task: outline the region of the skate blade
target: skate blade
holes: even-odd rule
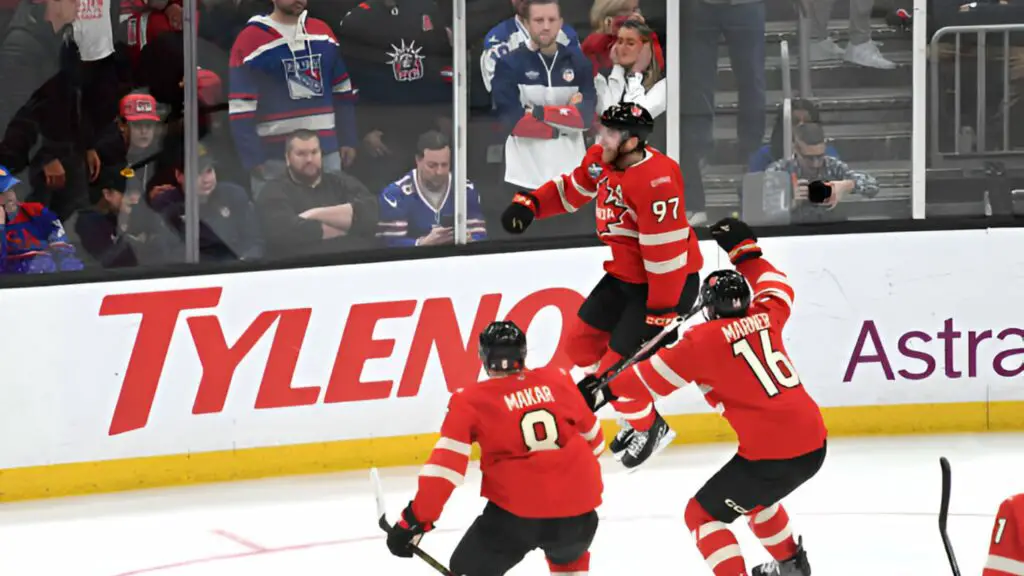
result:
[[[674,439],[676,435],[675,431],[670,429],[660,441],[650,456],[641,464],[635,467],[626,469],[626,474],[632,474],[641,468],[669,445]]]

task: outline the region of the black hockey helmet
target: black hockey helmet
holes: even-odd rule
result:
[[[629,102],[620,102],[606,109],[601,116],[601,124],[606,127],[624,132],[631,136],[636,136],[641,144],[645,144],[655,127],[653,116],[641,105]]]
[[[751,302],[751,290],[743,276],[734,270],[719,270],[710,274],[702,284],[700,294],[701,304],[705,317],[709,320],[721,318],[735,318],[745,316]]]
[[[525,368],[526,345],[526,334],[514,323],[508,320],[492,322],[479,334],[479,355],[484,366],[488,371],[499,372],[508,372],[521,370]]]

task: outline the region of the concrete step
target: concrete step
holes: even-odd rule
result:
[[[859,163],[877,161],[906,159],[909,163],[912,137],[912,124],[904,122],[897,123],[861,124],[847,124],[825,125],[825,132],[830,144],[835,147],[841,159],[849,163]],[[710,160],[712,164],[729,164],[738,160],[738,142],[735,129],[715,126],[714,135],[714,151]],[[766,140],[770,138],[771,126],[766,132]]]
[[[787,40],[792,56],[798,54],[798,26],[796,20],[766,21],[765,39],[766,43],[765,47],[767,56],[778,56],[780,52],[780,44],[782,40]],[[908,51],[912,49],[912,39],[910,34],[889,26],[884,19],[879,18],[871,20],[871,36],[874,41],[881,43],[880,47],[884,52],[893,51]],[[831,38],[844,47],[849,39],[849,21],[832,19],[828,27],[828,33]],[[728,47],[723,38],[720,43],[719,56],[728,57]]]
[[[812,61],[810,67],[812,89],[831,89],[869,87],[904,87],[908,89],[912,86],[912,55],[910,51],[900,52],[883,52],[884,56],[895,64],[897,68],[890,70],[868,68],[837,59],[822,61]],[[738,86],[736,75],[729,58],[719,58],[716,86],[717,91],[736,91]],[[768,90],[782,90],[782,60],[778,55],[765,58],[766,84]],[[799,57],[792,53],[790,69],[792,88],[795,92],[799,87]]]
[[[813,94],[815,103],[822,112],[832,113],[893,110],[897,109],[905,111],[905,121],[910,122],[912,96],[909,85],[896,87],[842,88],[815,88]],[[723,116],[736,115],[739,97],[735,91],[715,93],[715,114]],[[765,95],[765,108],[770,114],[782,109],[782,90],[768,90]],[[840,124],[841,116],[830,117]]]
[[[765,0],[765,17],[766,21],[785,21],[794,20],[797,16],[797,9],[793,0]],[[835,0],[830,15],[830,19],[848,19],[850,14],[849,6],[849,2],[844,0]],[[887,3],[881,2],[876,2],[871,16],[878,18],[883,18],[888,10]],[[813,1],[822,1],[820,0],[810,0]]]

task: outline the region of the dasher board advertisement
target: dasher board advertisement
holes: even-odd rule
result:
[[[208,276],[6,290],[1,314],[27,352],[12,359],[5,368],[0,434],[20,441],[0,443],[0,489],[6,499],[36,495],[29,483],[54,484],[50,493],[68,493],[48,466],[143,459],[129,466],[145,486],[149,468],[175,469],[151,475],[156,484],[414,462],[425,456],[444,415],[450,392],[482,378],[476,345],[477,333],[494,319],[511,318],[527,331],[531,368],[552,363],[569,368],[561,330],[602,275],[605,248],[582,248]],[[837,434],[1024,428],[1024,378],[1024,311],[1015,303],[1024,292],[1024,251],[1008,248],[1022,245],[1024,234],[1011,228],[985,231],[899,233],[762,239],[765,256],[788,276],[797,296],[784,340],[804,386],[825,409],[829,429]],[[657,404],[684,441],[728,440],[724,426],[696,390],[683,390]],[[706,274],[729,263],[714,243],[702,242]],[[98,490],[108,486],[103,465],[89,465]],[[182,456],[192,459],[187,465],[163,459]],[[256,448],[260,457],[243,455]]]

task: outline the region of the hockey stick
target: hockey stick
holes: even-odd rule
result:
[[[392,527],[386,517],[386,511],[382,486],[378,470],[375,467],[370,469],[370,475],[374,488],[377,512],[379,518],[378,525],[384,532],[390,534]],[[418,557],[433,568],[438,572],[446,576],[456,576],[449,569],[414,544],[410,544],[409,547],[413,554]]]
[[[594,381],[585,385],[588,392],[606,394],[612,380],[647,356],[653,350],[670,334],[691,318],[701,311],[702,305],[699,301],[685,314],[675,319],[657,334],[638,348],[631,356],[622,358],[594,379]],[[598,409],[608,402],[607,397],[603,396],[599,403]]]
[[[958,565],[947,530],[947,523],[949,511],[949,506],[951,494],[951,469],[949,461],[944,457],[940,457],[940,466],[942,474],[942,491],[938,523],[941,538],[949,561],[953,576],[960,576],[960,571]]]

